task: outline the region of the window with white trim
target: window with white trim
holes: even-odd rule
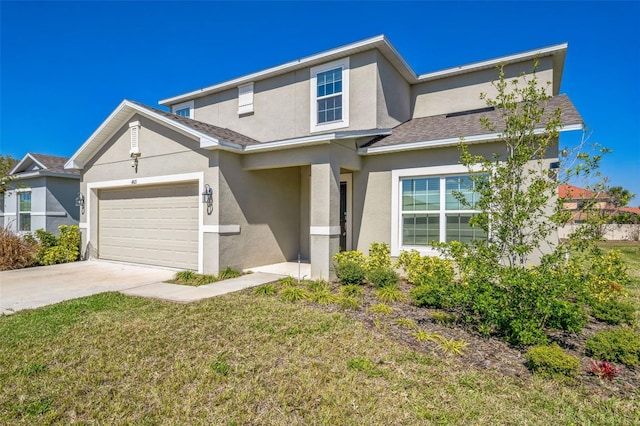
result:
[[[193,101],[189,101],[180,104],[174,105],[172,107],[172,112],[177,115],[188,118],[194,118],[193,110],[194,108],[194,103]]]
[[[315,132],[347,127],[349,126],[349,58],[343,59],[311,68],[310,89],[311,108],[310,125],[311,131]]]
[[[22,191],[18,193],[18,231],[25,232],[31,232],[31,191]]]
[[[479,201],[479,194],[475,191],[474,184],[470,177],[468,168],[459,164],[392,170],[391,204],[391,256],[397,256],[404,250],[416,249],[424,255],[439,255],[438,251],[432,247],[432,242],[469,241],[488,238],[481,228],[471,226],[468,221],[480,211],[462,206],[454,194],[461,193],[472,207]]]
[[[422,176],[401,178],[401,213],[401,246],[428,246],[433,242],[448,242],[455,241],[468,242],[478,239],[483,239],[487,236],[481,228],[471,226],[468,221],[479,211],[465,207],[456,197],[454,193],[460,193],[472,207],[477,203],[479,195],[474,189],[474,183],[468,175],[456,175],[454,176]]]

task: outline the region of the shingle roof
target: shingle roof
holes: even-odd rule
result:
[[[233,143],[244,146],[259,144],[260,142],[247,136],[226,128],[223,128],[185,117],[179,116],[175,114],[159,109],[134,101],[129,101],[135,104],[190,128],[197,131],[220,140]]]
[[[496,132],[503,130],[499,125],[501,118],[498,111],[485,108],[462,114],[445,114],[421,118],[412,119],[393,128],[391,135],[377,138],[368,143],[365,147],[375,147],[406,144],[404,143],[422,142],[473,136],[491,133],[481,125],[480,118],[486,118],[497,125]],[[562,125],[582,124],[582,118],[570,100],[566,95],[560,95],[551,98],[545,109],[553,112],[556,108],[561,108],[561,121]]]
[[[64,165],[70,158],[43,154],[32,153],[28,153],[24,156],[30,156],[43,165],[45,168],[43,171],[60,174],[75,175],[79,175],[79,171],[68,170],[64,169]],[[19,172],[15,175],[18,175],[23,172]]]

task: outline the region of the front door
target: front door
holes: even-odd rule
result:
[[[340,182],[340,251],[346,251],[347,249],[347,190],[347,182]]]

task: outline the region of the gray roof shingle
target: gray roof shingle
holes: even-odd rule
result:
[[[32,157],[42,164],[46,168],[41,171],[50,172],[60,174],[75,175],[79,175],[79,171],[67,170],[64,169],[64,165],[70,158],[43,154],[31,153],[27,153]],[[18,175],[22,172],[19,172],[15,175]]]
[[[223,128],[185,117],[179,116],[175,114],[156,108],[134,101],[129,101],[139,106],[197,131],[217,139],[243,146],[259,144],[260,142],[247,136],[226,128]]]
[[[379,137],[366,144],[365,147],[376,147],[398,145],[409,143],[432,141],[480,135],[491,133],[481,125],[480,118],[486,118],[496,125],[496,132],[502,131],[505,127],[500,125],[502,120],[498,111],[494,110],[487,111],[488,107],[465,114],[449,114],[449,117],[445,114],[421,118],[412,119],[393,128],[391,135]],[[561,121],[562,125],[582,124],[582,118],[570,100],[565,94],[550,98],[545,110],[549,112],[561,108]]]

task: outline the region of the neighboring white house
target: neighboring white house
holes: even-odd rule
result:
[[[226,267],[249,268],[302,258],[310,261],[312,278],[332,275],[331,256],[339,250],[359,249],[366,252],[371,242],[388,242],[394,256],[404,249],[416,248],[425,253],[432,253],[430,242],[485,238],[468,224],[475,211],[463,209],[453,196],[453,190],[462,190],[473,196],[466,169],[460,165],[457,144],[463,136],[473,152],[488,155],[503,151],[495,133],[486,131],[479,123],[482,116],[497,121],[500,114],[480,99],[480,92],[496,95],[491,81],[498,78],[497,65],[504,64],[508,79],[532,70],[536,58],[540,83],[550,82],[548,109],[562,108],[562,130],[582,129],[582,119],[567,96],[559,94],[567,45],[562,44],[425,74],[416,74],[385,36],[381,35],[160,101],[169,112],[125,99],[66,163],[66,169],[82,171],[81,191],[86,199],[86,210],[81,216],[83,248],[92,257],[174,267],[214,273]],[[557,146],[549,152],[549,163],[557,161]]]
[[[12,179],[5,194],[0,194],[0,216],[4,227],[20,233],[26,233],[41,229],[57,234],[59,225],[78,225],[80,212],[75,200],[79,192],[80,184],[80,172],[65,169],[64,164],[70,159],[62,157],[32,153],[27,153],[9,173]]]

